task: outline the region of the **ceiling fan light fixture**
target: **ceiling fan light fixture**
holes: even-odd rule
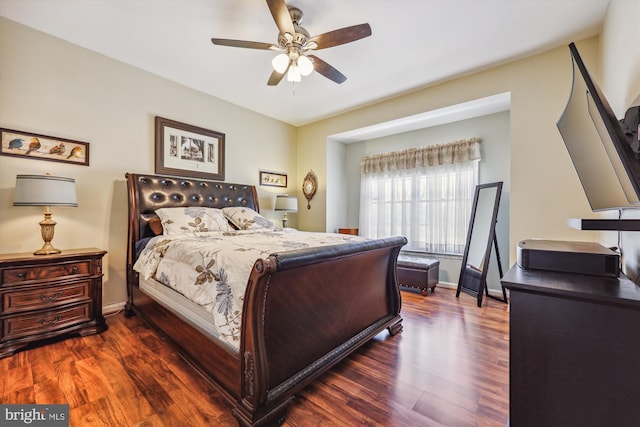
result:
[[[272,65],[275,71],[281,74],[284,73],[289,65],[290,61],[289,57],[286,53],[282,53],[278,55],[272,60]]]
[[[287,73],[287,80],[294,82],[301,82],[301,77],[310,75],[314,71],[321,75],[338,84],[343,83],[347,78],[332,66],[311,53],[317,49],[324,49],[346,44],[372,35],[371,26],[367,23],[345,27],[311,37],[309,32],[301,26],[303,14],[299,8],[285,4],[287,0],[265,0],[278,29],[278,44],[230,39],[214,38],[210,39],[214,45],[252,49],[276,51],[282,52],[272,59],[273,70],[267,82],[267,86],[277,86],[284,78]]]
[[[309,75],[314,71],[314,67],[312,61],[306,56],[305,55],[301,55],[298,59],[297,63],[299,70],[300,74],[305,77]]]
[[[289,70],[287,74],[287,80],[291,82],[301,82],[301,74],[299,68],[296,64],[292,64],[289,68]]]

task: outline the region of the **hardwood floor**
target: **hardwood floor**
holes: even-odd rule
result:
[[[424,298],[418,293],[403,292],[404,331],[393,338],[385,331],[300,393],[289,411],[285,426],[506,426],[508,415],[508,305],[486,298],[481,309],[477,307],[475,299],[465,294],[456,299],[454,290],[437,288],[436,292]],[[121,313],[107,318],[108,330],[100,335],[71,339],[24,351],[0,360],[0,403],[69,403],[71,426],[236,426],[229,405],[148,327],[137,318],[126,318]]]

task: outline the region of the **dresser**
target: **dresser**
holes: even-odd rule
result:
[[[616,427],[637,426],[640,421],[638,398],[640,394],[640,287],[624,276],[617,278],[522,269],[515,265],[502,279],[503,285],[510,290],[510,425],[519,427],[590,426]]]
[[[77,335],[81,336],[99,333],[107,329],[102,312],[102,259],[106,252],[95,248],[87,248],[64,251],[58,255],[37,256],[30,253],[14,254],[0,254],[0,358],[8,356],[27,346],[40,344],[47,340]]]

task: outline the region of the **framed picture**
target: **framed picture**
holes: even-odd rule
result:
[[[160,117],[155,117],[155,173],[160,174],[216,180],[225,180],[224,163],[224,152],[225,134],[218,132],[182,123]]]
[[[0,155],[20,157],[28,159],[44,160],[51,161],[69,163],[78,165],[89,166],[89,143],[55,137],[22,131],[0,128],[0,138],[1,144]]]
[[[283,173],[263,171],[259,171],[259,181],[260,185],[264,186],[287,187],[287,175]]]

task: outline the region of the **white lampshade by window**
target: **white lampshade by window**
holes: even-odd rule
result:
[[[295,196],[281,195],[277,195],[276,198],[275,211],[297,211],[297,199]]]
[[[66,178],[48,175],[17,175],[16,180],[16,186],[13,206],[45,206],[44,216],[46,218],[40,222],[42,237],[45,243],[42,248],[33,253],[37,255],[46,255],[60,253],[59,249],[54,248],[51,244],[54,234],[54,229],[56,222],[51,219],[51,206],[78,207],[75,180],[71,178]]]
[[[286,228],[288,220],[287,216],[287,212],[297,212],[298,209],[297,204],[297,199],[295,196],[281,195],[276,195],[275,211],[283,211],[283,227]]]

